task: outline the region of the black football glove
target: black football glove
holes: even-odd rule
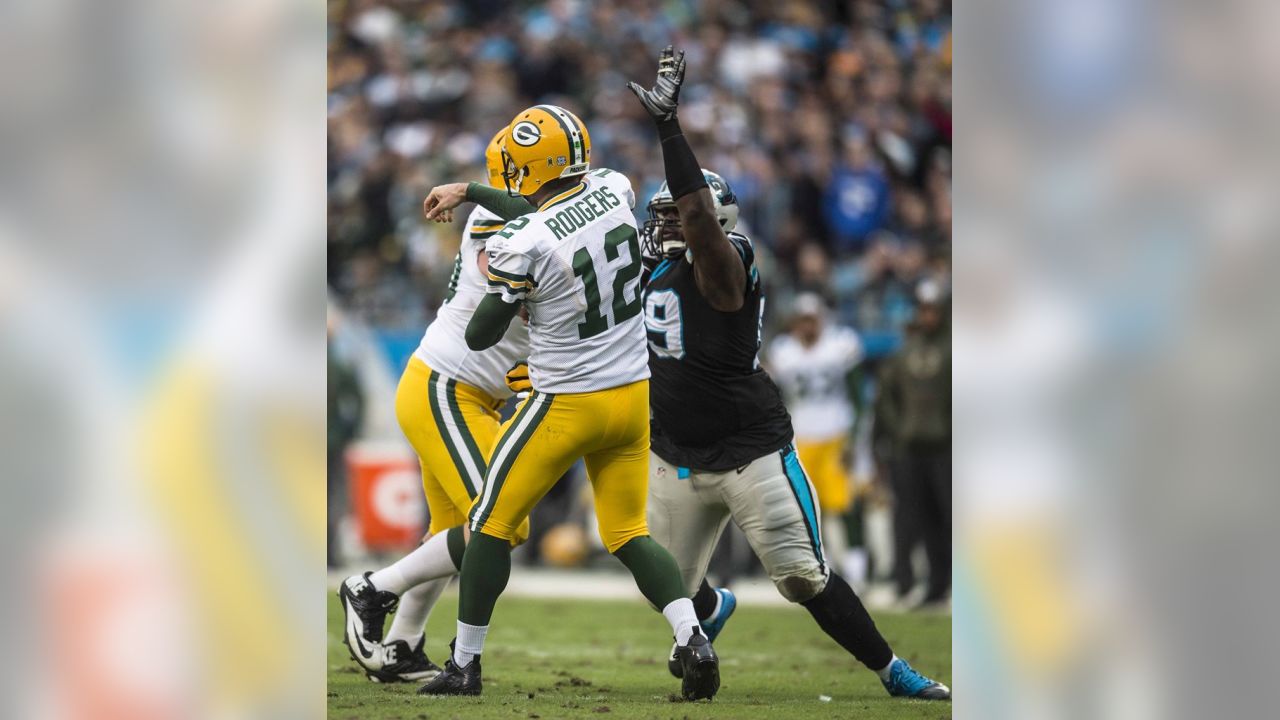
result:
[[[634,82],[629,82],[628,87],[638,98],[655,122],[663,122],[675,118],[680,90],[684,80],[685,70],[684,51],[674,54],[672,46],[668,45],[660,54],[657,78],[653,88],[647,90]]]

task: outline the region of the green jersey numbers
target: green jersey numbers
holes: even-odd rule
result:
[[[685,354],[682,308],[679,296],[674,289],[661,289],[649,293],[645,299],[645,322],[649,346],[657,356],[679,360],[684,358]]]
[[[623,257],[621,248],[625,246],[628,254],[626,264],[617,268],[610,281],[605,279],[612,291],[612,310],[613,326],[637,316],[641,306],[639,283],[641,260],[636,229],[624,223],[605,234],[604,253],[607,264],[604,269],[606,273],[613,263]],[[583,285],[587,305],[582,322],[578,324],[579,339],[587,339],[600,334],[610,327],[610,323],[603,313],[600,285],[601,278],[589,249],[583,246],[574,253],[572,265],[574,274]],[[634,283],[631,300],[627,300],[627,286]]]
[[[601,313],[599,305],[601,301],[597,275],[589,250],[585,247],[577,249],[573,257],[573,268],[574,274],[582,283],[584,287],[587,305],[583,321],[578,324],[578,334],[580,339],[590,338],[604,332],[608,327],[608,321]]]
[[[525,227],[529,222],[528,216],[521,216],[505,224],[503,228],[495,234],[498,237],[510,239],[513,233]]]

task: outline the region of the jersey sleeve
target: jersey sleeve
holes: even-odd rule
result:
[[[465,245],[469,240],[482,248],[486,246],[487,241],[503,229],[505,222],[482,207],[477,206],[468,217],[463,240]]]
[[[534,258],[515,233],[528,222],[525,218],[519,218],[508,223],[488,241],[487,250],[488,263],[487,280],[488,293],[497,294],[506,302],[511,303],[522,301],[537,289],[537,282],[534,276]]]
[[[747,291],[750,292],[758,286],[760,281],[759,273],[756,267],[754,250],[752,242],[747,236],[734,232],[730,232],[726,234],[730,243],[738,253],[741,258],[748,276]]]
[[[589,174],[601,179],[605,186],[615,193],[631,209],[635,209],[635,196],[630,180],[623,174],[607,168],[602,168],[593,171]]]
[[[865,351],[860,338],[856,332],[850,328],[842,328],[839,336],[840,340],[840,358],[846,370],[850,370],[859,364],[865,358]]]

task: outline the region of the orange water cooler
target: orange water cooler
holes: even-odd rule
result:
[[[402,445],[360,443],[351,447],[346,454],[351,505],[359,538],[367,549],[373,552],[403,550],[416,546],[425,530],[424,521],[427,517],[419,464],[412,450]]]

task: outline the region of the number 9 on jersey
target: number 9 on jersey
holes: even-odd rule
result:
[[[660,356],[679,360],[685,356],[681,302],[678,294],[673,289],[664,289],[650,292],[645,300],[645,321],[649,345],[655,354]]]

